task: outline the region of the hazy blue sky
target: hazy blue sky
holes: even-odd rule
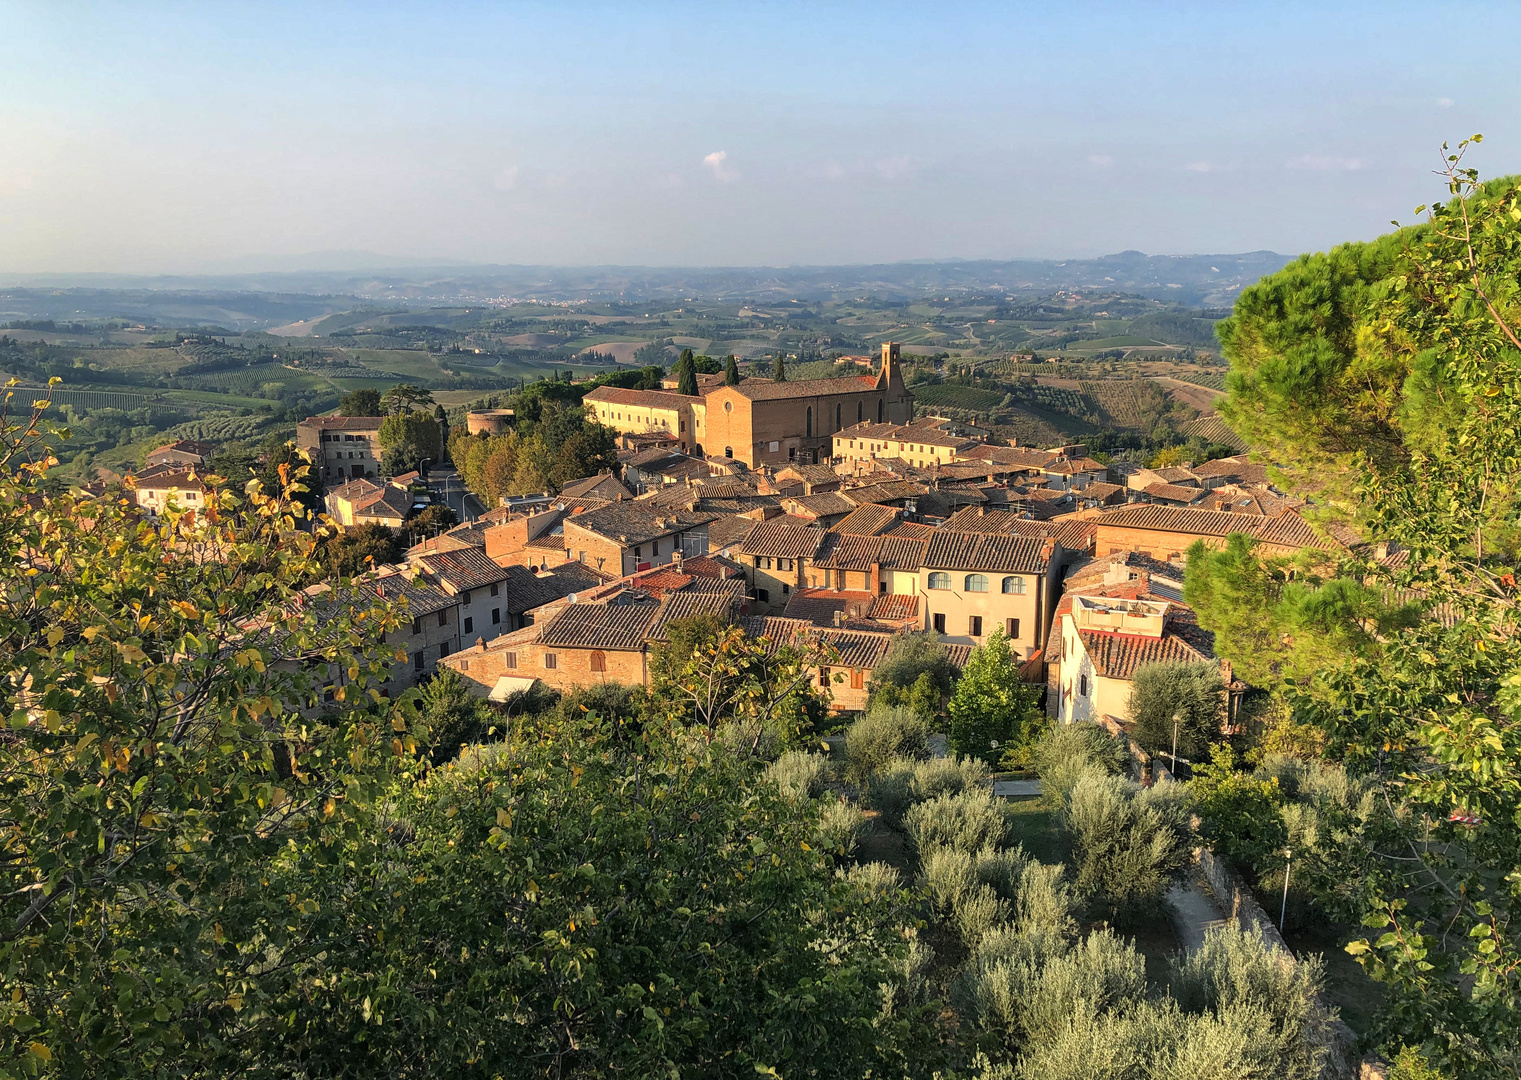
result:
[[[0,2],[0,271],[192,271],[310,265],[309,252],[374,252],[397,258],[511,263],[782,264],[1095,255],[1130,248],[1160,253],[1310,250],[1375,234],[1440,191],[1430,174],[1441,140],[1486,133],[1475,163],[1488,175],[1521,169],[1521,100],[1514,83],[1521,4],[1155,4],[635,3],[92,4]]]

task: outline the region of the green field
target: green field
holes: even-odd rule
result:
[[[987,411],[998,408],[1002,404],[1005,394],[965,386],[947,385],[923,385],[912,388],[918,403],[931,406],[945,406],[976,411]]]

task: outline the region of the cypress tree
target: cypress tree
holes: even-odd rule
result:
[[[731,354],[727,358],[724,384],[727,386],[737,386],[740,381],[740,375],[735,355]]]
[[[785,354],[779,353],[776,358],[773,379],[778,382],[783,382],[787,381],[787,376],[785,364]]]

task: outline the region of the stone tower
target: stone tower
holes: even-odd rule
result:
[[[899,366],[900,346],[898,342],[883,342],[882,347],[882,362],[877,387],[886,391],[884,396],[886,421],[895,424],[905,424],[911,422],[914,416],[914,399],[903,381]]]

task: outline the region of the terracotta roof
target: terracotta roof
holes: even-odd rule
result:
[[[666,629],[672,621],[703,615],[712,615],[724,620],[731,619],[744,599],[745,583],[737,578],[723,583],[726,589],[685,589],[667,594],[662,601],[659,614],[647,633],[650,638],[665,640]]]
[[[784,382],[742,381],[738,387],[724,387],[715,393],[730,389],[751,400],[770,400],[869,392],[878,389],[878,377],[873,375],[823,379],[801,380],[791,380]]]
[[[900,523],[902,518],[902,509],[872,503],[866,503],[854,509],[832,527],[832,531],[863,536],[874,536],[884,534]]]
[[[983,444],[966,451],[962,456],[966,458],[986,461],[1001,465],[1025,468],[1041,468],[1060,456],[1049,451],[1018,447],[1000,447]]]
[[[700,403],[703,399],[699,396],[686,396],[669,391],[643,390],[629,389],[602,385],[590,391],[583,398],[583,402],[605,402],[611,404],[664,409],[681,409],[692,403]]]
[[[1175,466],[1171,467],[1162,467],[1148,470],[1162,482],[1172,484],[1179,484],[1189,481],[1196,481],[1197,478],[1191,468]]]
[[[868,616],[876,598],[871,592],[838,590],[819,588],[797,589],[790,597],[784,613],[787,618],[805,620],[824,627],[834,627],[837,613],[849,618],[863,618]]]
[[[1159,638],[1082,629],[1078,633],[1098,676],[1129,680],[1140,667],[1161,662],[1197,662],[1212,659],[1211,655],[1202,650],[1169,627]],[[1197,630],[1202,635],[1208,632]]]
[[[616,478],[609,473],[599,473],[599,474],[570,482],[561,489],[559,496],[569,498],[575,498],[595,493],[599,490],[610,493],[598,497],[615,498],[620,492],[626,497],[631,497],[632,493]]]
[[[377,498],[382,492],[385,486],[371,479],[357,478],[327,491],[326,495],[353,503],[358,502],[372,496]]]
[[[974,646],[967,644],[946,643],[944,646],[947,657],[952,666],[959,670],[963,670],[970,659]]]
[[[1092,498],[1105,499],[1117,494],[1123,493],[1126,489],[1123,485],[1100,481],[1094,481],[1088,485],[1079,493],[1081,498]]]
[[[882,535],[887,537],[926,540],[933,535],[936,530],[935,526],[913,522],[900,522]]]
[[[923,485],[909,481],[895,480],[842,490],[842,494],[856,505],[886,503],[915,499],[930,490]]]
[[[378,431],[384,421],[385,417],[357,417],[327,416],[325,417],[310,417],[299,422],[298,427],[307,427],[319,430],[363,431]]]
[[[869,618],[884,621],[917,622],[919,615],[919,596],[911,594],[882,594],[876,598],[868,614]]]
[[[745,554],[766,557],[795,558],[812,558],[828,533],[819,528],[801,526],[776,519],[756,524],[743,541],[742,549]]]
[[[1189,504],[1203,500],[1208,494],[1203,488],[1181,486],[1169,483],[1155,482],[1142,489],[1143,493],[1149,497],[1169,502]]]
[[[433,553],[421,556],[418,560],[428,571],[452,585],[459,591],[469,590],[504,581],[508,576],[505,568],[487,557],[482,548],[467,547],[459,550]]]
[[[439,586],[422,577],[404,573],[365,578],[356,588],[360,590],[371,590],[391,603],[400,605],[405,599],[405,613],[415,618],[456,606],[458,601]],[[362,604],[368,601],[357,593],[355,598]]]
[[[744,541],[759,523],[755,520],[738,516],[727,516],[710,523],[708,530],[708,545],[710,551],[719,551]]]
[[[577,563],[567,563],[544,575],[537,574],[531,568],[517,565],[504,568],[504,592],[509,613],[520,614],[571,595],[594,588],[605,582],[605,577]]]
[[[883,537],[880,557],[881,565],[884,570],[918,571],[923,565],[929,543],[928,539],[889,536]]]
[[[1223,479],[1242,484],[1269,484],[1268,466],[1250,461],[1243,456],[1237,456],[1210,461],[1196,467],[1192,471],[1194,475],[1202,479]]]
[[[838,492],[834,491],[788,498],[786,502],[792,504],[802,513],[816,517],[822,517],[834,515],[850,515],[856,508],[856,504]]]
[[[153,474],[149,476],[138,475],[135,485],[139,490],[176,489],[201,491],[205,490],[205,485],[192,471],[183,469]]]
[[[660,612],[660,605],[648,603],[633,604],[571,604],[548,622],[539,635],[539,643],[546,648],[563,647],[637,651],[641,649],[650,628]]]
[[[652,539],[703,526],[717,519],[720,515],[703,512],[694,512],[654,506],[636,501],[621,501],[568,517],[563,521],[566,528],[575,526],[627,545],[640,545]]]
[[[841,479],[832,466],[827,464],[789,464],[777,472],[777,477],[781,478],[791,474],[800,479],[813,483],[824,483],[837,481]]]
[[[743,569],[739,564],[721,555],[705,555],[682,560],[682,569],[685,573],[698,577],[720,579],[743,578]],[[714,523],[710,528],[710,547],[711,545],[711,531],[719,523]]]
[[[1317,533],[1313,527],[1296,513],[1289,512],[1275,518],[1152,504],[1136,504],[1105,513],[1094,520],[1096,525],[1222,537],[1239,532],[1271,544],[1288,547],[1313,547],[1323,550],[1335,550],[1339,545]]]
[[[1044,573],[1050,558],[1043,552],[1044,542],[1033,538],[940,531],[930,539],[924,561],[925,568],[1014,573]]]

